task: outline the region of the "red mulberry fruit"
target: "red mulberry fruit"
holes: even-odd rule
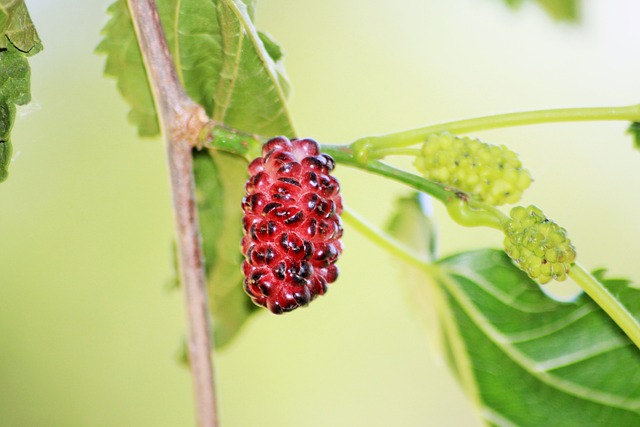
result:
[[[241,243],[245,259],[243,263],[244,283],[245,290],[256,304],[267,308],[275,314],[286,312],[307,304],[317,296],[326,293],[328,284],[334,282],[339,274],[335,264],[342,250],[341,238],[343,231],[340,216],[342,209],[342,199],[339,193],[339,183],[330,173],[336,165],[332,157],[321,153],[318,143],[311,139],[294,139],[290,141],[284,137],[277,137],[270,140],[263,146],[262,156],[250,162],[249,171],[250,177],[246,184],[246,195],[242,200],[244,236]]]

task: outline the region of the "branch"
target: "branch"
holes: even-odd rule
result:
[[[185,294],[187,315],[189,361],[192,374],[198,426],[203,427],[215,427],[217,423],[213,369],[211,358],[212,348],[210,314],[207,300],[204,261],[197,213],[191,149],[197,144],[198,135],[209,122],[205,111],[188,97],[179,81],[167,44],[154,0],[127,0],[151,87],[162,131],[165,138],[175,217],[180,277]]]

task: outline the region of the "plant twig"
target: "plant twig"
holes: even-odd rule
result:
[[[192,374],[198,427],[216,427],[217,421],[213,369],[211,358],[212,347],[210,317],[207,297],[203,253],[197,213],[191,149],[197,144],[199,134],[209,121],[204,110],[188,97],[179,81],[167,44],[154,0],[127,0],[152,90],[161,128],[165,138],[170,175],[176,228],[180,276],[186,298],[189,361]]]
[[[461,134],[491,129],[546,123],[563,122],[594,121],[640,121],[640,104],[622,107],[570,108],[532,111],[501,114],[454,121],[378,136],[370,136],[358,139],[351,144],[358,156],[365,160],[371,157],[375,158],[378,150],[393,147],[399,148],[421,143],[431,134],[445,132]]]

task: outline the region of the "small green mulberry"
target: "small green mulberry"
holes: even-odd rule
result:
[[[543,284],[547,283],[553,279],[560,281],[565,280],[570,268],[576,257],[576,251],[567,235],[566,230],[547,218],[541,210],[534,206],[525,207],[519,206],[511,210],[510,219],[506,221],[504,229],[505,233],[504,245],[506,253],[532,278]]]
[[[469,194],[472,198],[495,206],[515,203],[521,198],[523,191],[531,184],[531,178],[528,170],[524,169],[516,153],[503,146],[492,145],[466,137],[458,137],[449,133],[444,133],[429,136],[423,145],[415,162],[415,168],[428,179],[460,190]]]

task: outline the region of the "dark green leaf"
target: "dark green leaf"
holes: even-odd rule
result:
[[[9,139],[11,130],[15,119],[16,109],[15,104],[11,102],[5,101],[0,103],[0,141],[8,141]],[[0,59],[2,56],[0,53]]]
[[[640,122],[633,122],[629,127],[626,132],[631,135],[633,139],[634,145],[636,149],[640,150]]]
[[[579,0],[534,0],[543,9],[554,19],[560,21],[565,21],[574,22],[578,20],[579,14]],[[524,0],[504,0],[511,8],[518,8],[523,4]]]
[[[15,119],[16,105],[23,105],[29,103],[31,98],[30,91],[30,69],[26,55],[11,44],[9,44],[5,50],[0,50],[0,182],[4,181],[8,175],[8,169],[11,158],[12,150],[10,139],[10,133]]]
[[[0,52],[0,99],[7,100],[19,105],[24,105],[30,102],[31,97],[30,92],[30,68],[27,59],[24,54],[12,46],[10,46],[5,50]]]
[[[455,255],[439,262],[443,274],[438,279],[445,303],[442,310],[445,339],[449,361],[466,389],[482,407],[481,412],[489,425],[522,426],[635,426],[640,424],[640,351],[605,313],[585,293],[573,302],[559,302],[546,296],[535,283],[516,267],[501,250],[482,250]],[[640,291],[629,287],[626,281],[605,279],[604,284],[637,311]]]
[[[0,3],[0,35],[0,49],[5,49],[10,44],[22,52],[30,56],[35,54],[42,50],[42,45],[24,2],[20,0],[2,0]]]
[[[244,191],[244,183],[247,177],[246,160],[228,153],[201,151],[194,156],[194,168],[197,186],[198,210],[202,233],[209,292],[209,302],[213,317],[214,333],[216,348],[220,348],[230,341],[247,319],[257,308],[246,295],[243,289],[243,279],[240,267],[242,257],[239,248],[242,231],[242,212],[240,204]]]
[[[11,159],[12,151],[12,146],[10,140],[0,141],[0,182],[6,180],[8,173],[8,167]]]

